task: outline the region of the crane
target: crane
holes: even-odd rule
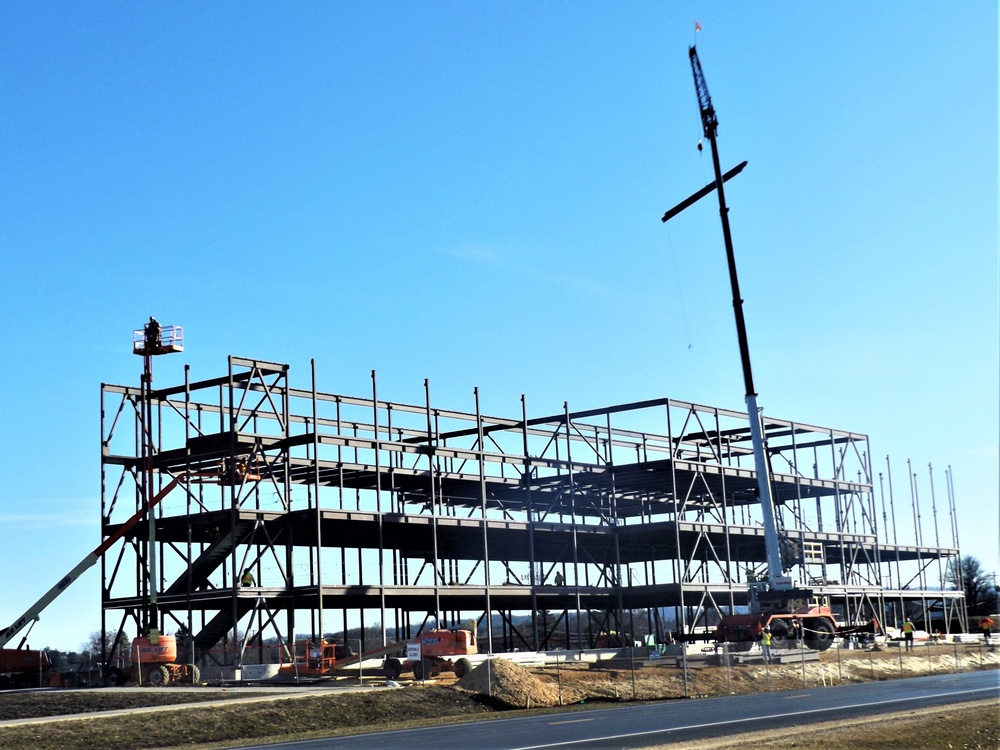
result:
[[[716,635],[717,640],[741,643],[747,648],[766,626],[773,631],[775,646],[781,645],[788,636],[795,635],[812,647],[823,650],[832,644],[834,634],[840,630],[826,601],[814,601],[812,590],[797,587],[786,571],[801,560],[793,544],[782,535],[776,510],[772,479],[758,397],[753,378],[747,334],[724,188],[724,183],[741,172],[746,162],[723,174],[721,168],[717,142],[718,120],[695,46],[690,46],[689,55],[704,137],[708,140],[711,152],[715,181],[665,213],[661,221],[666,221],[713,190],[717,193],[728,266],[754,460],[757,488],[763,523],[767,572],[766,580],[748,581],[749,614],[731,614],[723,617]]]
[[[704,135],[709,142],[716,179],[715,188],[717,194],[727,258],[745,390],[745,401],[748,413],[759,497],[764,524],[769,588],[774,591],[794,589],[791,578],[783,575],[784,570],[781,554],[781,546],[775,511],[770,468],[767,456],[757,392],[754,386],[745,321],[726,202],[717,142],[718,121],[695,46],[690,46],[689,53]]]

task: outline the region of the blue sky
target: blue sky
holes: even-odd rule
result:
[[[746,3],[700,2],[85,3],[6,2],[0,10],[0,238],[7,271],[0,282],[5,386],[0,487],[2,619],[11,620],[99,542],[99,383],[138,383],[141,361],[130,354],[131,332],[150,316],[185,328],[187,351],[157,361],[157,383],[178,383],[185,362],[196,380],[223,373],[228,353],[291,363],[292,385],[306,386],[313,357],[322,391],[366,395],[376,368],[381,398],[421,403],[426,377],[437,405],[473,411],[472,388],[480,387],[484,413],[517,417],[524,393],[532,416],[661,396],[742,409],[743,391],[717,206],[707,199],[664,226],[662,211],[712,180],[710,156],[695,149],[701,132],[687,52],[695,37],[717,114],[723,168],[750,163],[726,188],[760,404],[770,415],[869,434],[877,470],[891,454],[897,495],[904,491],[906,458],[921,472],[923,513],[929,524],[927,464],[933,461],[941,514],[944,468],[953,466],[962,550],[1000,571],[998,461],[997,6],[986,0],[953,5],[931,2]],[[74,649],[99,625],[99,576],[92,571],[43,616],[31,644]]]

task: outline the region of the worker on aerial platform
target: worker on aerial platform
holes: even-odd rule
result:
[[[144,327],[145,349],[147,353],[154,353],[160,348],[161,327],[154,317],[150,316],[149,321]]]

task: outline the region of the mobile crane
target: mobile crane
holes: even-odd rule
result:
[[[745,390],[745,400],[749,421],[758,493],[764,529],[767,570],[766,579],[749,581],[749,615],[725,615],[716,631],[716,640],[736,643],[747,648],[758,638],[765,627],[769,627],[775,647],[783,646],[791,634],[802,638],[807,645],[818,650],[828,649],[839,629],[827,602],[814,600],[812,590],[797,587],[785,572],[799,561],[792,544],[781,536],[775,507],[770,468],[757,392],[754,385],[744,316],[723,183],[743,170],[746,162],[722,175],[717,143],[718,122],[695,46],[690,46],[689,55],[704,136],[709,142],[716,181],[664,214],[664,222],[714,189],[717,193],[730,280]]]

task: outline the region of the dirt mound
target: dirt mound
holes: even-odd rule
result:
[[[454,685],[459,688],[489,696],[510,706],[518,708],[546,707],[559,705],[559,692],[557,687],[543,682],[522,667],[503,658],[488,660],[477,666]]]

